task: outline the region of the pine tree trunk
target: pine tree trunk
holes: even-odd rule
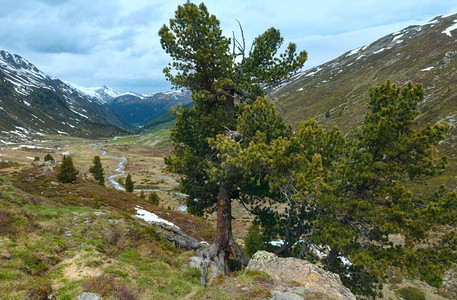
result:
[[[329,254],[328,255],[327,261],[326,268],[328,271],[332,271],[336,262],[336,260],[339,254],[339,249],[335,247],[331,249]]]
[[[231,220],[232,216],[231,211],[231,205],[230,190],[224,186],[222,184],[219,189],[217,208],[217,223],[215,243],[218,255],[217,255],[221,269],[224,270],[224,274],[227,274],[229,272],[228,267],[228,257],[229,251],[228,247],[231,235],[232,230],[231,225]]]
[[[226,111],[227,113],[231,113],[235,110],[234,101],[235,100],[233,94],[235,92],[231,91],[230,92],[231,96],[226,96]]]

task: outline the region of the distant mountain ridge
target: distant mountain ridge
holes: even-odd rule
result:
[[[162,92],[147,94],[138,94],[133,92],[121,93],[115,91],[107,86],[86,88],[67,81],[67,84],[97,101],[105,106],[110,108],[124,118],[129,123],[137,126],[141,126],[169,112],[171,108],[180,105],[184,105],[192,102],[191,91],[182,91]]]
[[[103,106],[96,101],[66,84],[57,78],[46,75],[30,62],[16,54],[12,54],[0,49],[0,141],[21,141],[30,140],[47,135],[66,135],[90,137],[116,135],[125,132],[124,128],[131,126],[117,114],[108,108]]]
[[[180,105],[185,105],[192,102],[191,93],[190,91],[172,91],[174,92],[162,93],[156,93],[148,95],[138,95],[131,93],[121,95],[113,99],[105,105],[122,116],[126,120],[132,124],[139,125],[143,125],[169,112],[171,108]]]

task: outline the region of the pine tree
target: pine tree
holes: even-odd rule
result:
[[[45,163],[47,161],[55,162],[53,161],[55,161],[51,154],[48,153],[44,158]]]
[[[94,156],[93,161],[93,165],[89,168],[89,172],[92,173],[93,176],[95,181],[96,182],[100,185],[104,186],[105,178],[104,180],[104,175],[103,166],[102,168],[101,160],[99,156]]]
[[[72,156],[66,155],[64,156],[63,157],[62,162],[58,172],[56,176],[59,181],[63,183],[74,183],[77,177],[78,172],[75,168],[71,157]]]
[[[130,173],[129,173],[126,178],[125,181],[125,190],[128,192],[133,192],[134,190],[134,182],[132,180]]]
[[[313,120],[304,121],[292,134],[270,139],[265,132],[258,130],[247,146],[221,135],[210,143],[219,150],[224,163],[232,168],[241,170],[246,184],[251,190],[246,200],[247,205],[254,204],[251,210],[264,229],[262,234],[267,241],[278,237],[284,241],[284,245],[274,251],[279,254],[296,246],[302,247],[293,251],[301,256],[312,255],[308,247],[311,243],[329,246],[330,250],[324,263],[327,269],[341,274],[342,281],[356,293],[375,297],[379,283],[392,268],[397,268],[437,286],[453,258],[457,256],[457,245],[456,232],[452,231],[436,234],[430,230],[438,230],[442,226],[454,226],[457,220],[457,193],[448,193],[442,188],[429,197],[416,198],[410,188],[417,178],[423,180],[440,172],[446,164],[446,158],[439,156],[435,148],[444,137],[447,126],[422,124],[422,130],[414,119],[418,115],[417,104],[425,97],[421,85],[409,83],[403,89],[387,82],[370,90],[369,110],[362,125],[353,134],[354,140],[346,140],[338,129],[325,130]],[[262,126],[262,119],[254,116],[250,109],[242,113],[238,121],[240,133],[248,138],[250,129]],[[252,201],[257,198],[268,197],[270,201],[288,206],[287,210],[280,211],[274,210],[274,205],[266,206]],[[405,245],[395,247],[389,238],[390,234],[401,234],[405,240]],[[350,267],[343,265],[339,258],[342,254],[353,262]],[[420,244],[427,244],[427,248],[415,247]],[[264,107],[262,115],[266,116],[268,111]]]
[[[148,199],[150,203],[154,204],[154,205],[158,206],[159,204],[160,199],[157,193],[155,192],[151,192],[149,195]]]
[[[260,250],[264,250],[265,248],[264,240],[259,226],[255,224],[251,224],[248,231],[247,235],[246,235],[244,240],[245,244],[245,250],[247,255],[251,257],[253,255],[258,251]]]
[[[186,88],[192,91],[194,106],[189,109],[179,108],[174,111],[177,120],[171,134],[171,140],[174,146],[173,155],[166,158],[165,162],[172,171],[185,175],[181,185],[184,192],[190,195],[187,205],[191,213],[202,215],[204,210],[210,211],[217,208],[217,226],[215,242],[208,251],[210,259],[219,260],[219,266],[225,266],[221,272],[228,273],[227,261],[223,262],[228,245],[232,237],[231,220],[231,200],[236,197],[238,188],[237,175],[229,170],[224,170],[216,151],[209,146],[208,139],[235,129],[238,108],[235,102],[240,101],[247,105],[264,94],[259,84],[273,84],[293,73],[303,65],[306,59],[306,52],[296,53],[296,44],[289,44],[284,53],[275,57],[283,41],[278,30],[271,28],[254,40],[250,53],[244,49],[244,40],[240,41],[234,40],[234,48],[230,50],[231,40],[223,36],[218,21],[214,15],[209,14],[204,4],[197,5],[188,2],[178,8],[175,14],[175,18],[170,20],[169,26],[164,25],[159,32],[162,47],[174,60],[164,70],[166,77],[177,88]],[[240,60],[236,59],[239,53]]]

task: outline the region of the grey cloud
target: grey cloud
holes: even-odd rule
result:
[[[120,24],[125,25],[144,26],[148,26],[155,22],[156,22],[162,19],[162,15],[164,11],[163,5],[159,4],[152,4],[137,10],[131,13],[125,17],[120,20]]]
[[[128,29],[124,29],[121,33],[111,36],[106,39],[107,45],[108,47],[108,44],[112,51],[113,50],[123,51],[133,47],[135,46],[135,39],[138,32],[135,28],[126,28]]]
[[[43,24],[24,30],[24,41],[27,48],[38,52],[51,53],[64,53],[89,54],[97,46],[97,38],[93,34],[82,31],[73,30],[67,26],[60,26],[53,24]]]

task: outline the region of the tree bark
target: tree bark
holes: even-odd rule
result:
[[[228,263],[228,255],[230,252],[228,248],[232,230],[231,225],[231,220],[232,216],[231,209],[231,205],[230,190],[226,187],[220,184],[218,196],[217,211],[217,222],[215,244],[217,253],[216,253],[222,268],[222,263],[224,264],[224,274],[229,274]],[[221,260],[224,259],[223,263]]]
[[[335,247],[331,249],[329,255],[328,253],[326,268],[328,271],[332,271],[336,262],[336,260],[339,254],[339,249]]]
[[[225,98],[226,98],[226,110],[227,114],[233,114],[235,109],[235,99],[233,95],[234,91],[228,91],[230,92],[230,96],[227,95]]]

